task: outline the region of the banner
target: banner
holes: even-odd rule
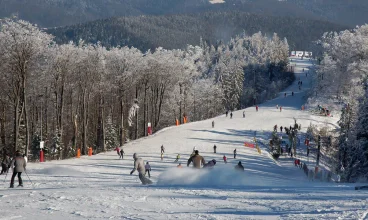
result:
[[[252,143],[244,142],[244,146],[247,147],[253,148],[256,146]]]

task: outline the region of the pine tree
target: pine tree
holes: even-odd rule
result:
[[[106,145],[107,149],[111,150],[112,149],[119,145],[118,137],[118,133],[116,128],[112,121],[112,120],[111,116],[108,116],[106,126],[106,131],[105,136],[106,134],[105,142],[106,140]]]
[[[53,156],[56,156],[58,160],[59,159],[62,159],[62,153],[64,149],[63,144],[61,140],[61,135],[58,129],[56,129],[56,130],[53,137],[52,142],[52,146]]]

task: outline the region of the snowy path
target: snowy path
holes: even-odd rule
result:
[[[283,159],[277,164],[262,147],[261,156],[256,150],[243,147],[244,141],[251,142],[256,129],[258,141],[267,142],[274,125],[291,126],[295,117],[305,133],[308,123],[336,125],[337,118],[329,118],[311,115],[306,111],[299,111],[304,99],[305,92],[309,86],[309,80],[301,70],[311,66],[311,62],[294,59],[297,63],[297,75],[303,82],[303,90],[299,92],[297,82],[285,90],[289,94],[285,99],[283,91],[279,97],[261,105],[258,113],[254,107],[245,109],[246,118],[242,118],[243,110],[234,112],[233,120],[223,115],[212,119],[165,129],[152,136],[129,143],[125,147],[125,160],[119,160],[115,151],[90,157],[28,165],[28,173],[36,188],[32,189],[26,175],[22,175],[27,188],[8,189],[10,174],[0,191],[0,202],[4,205],[0,212],[0,219],[160,219],[325,219],[367,219],[368,201],[368,191],[353,191],[353,185],[331,183],[309,182],[302,171],[294,167],[291,159]],[[212,172],[203,170],[199,172],[189,168],[178,169],[174,161],[177,154],[181,154],[180,162],[184,165],[195,145],[205,160],[217,159],[217,165]],[[156,184],[149,186],[142,186],[136,174],[129,176],[133,163],[131,155],[135,152],[152,165],[152,179]],[[232,169],[240,159],[247,170],[240,174]],[[160,147],[163,143],[166,149],[163,162],[160,159]],[[232,159],[232,152],[236,147],[238,154],[237,159]],[[222,155],[228,156],[228,164],[223,164]],[[217,154],[213,153],[213,144],[217,144]],[[282,112],[276,109],[276,104],[283,106]],[[215,120],[215,128],[211,128],[211,120]],[[291,91],[295,91],[295,96],[290,95]]]

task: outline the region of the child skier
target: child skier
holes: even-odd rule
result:
[[[151,167],[149,163],[150,162],[146,162],[145,169],[145,176],[148,172],[148,176],[150,179],[150,175]]]

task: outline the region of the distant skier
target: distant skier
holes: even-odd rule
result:
[[[226,118],[228,115],[228,109],[225,114],[226,114]]]
[[[145,176],[148,172],[148,177],[150,178],[151,167],[149,163],[150,162],[146,162],[145,169]]]
[[[119,157],[120,159],[120,148],[119,147],[115,147],[117,148],[115,149],[117,153],[117,154]]]
[[[227,158],[224,154],[223,158],[225,165],[227,162]]]
[[[10,165],[11,160],[10,159],[9,155],[6,154],[4,158],[3,159],[2,164],[1,162],[2,168],[0,175],[4,173],[7,173],[8,172],[8,168]]]
[[[215,144],[213,148],[214,149],[214,153],[216,153],[217,146]]]
[[[282,106],[280,106],[280,112],[282,112]]]
[[[230,115],[230,119],[232,119],[233,113],[231,111]]]
[[[144,160],[141,158],[139,158],[137,153],[134,153],[133,155],[134,163],[134,167],[130,174],[131,175],[137,170],[139,174],[139,178],[141,181],[143,185],[150,184],[152,184],[152,181],[145,177],[145,167]]]
[[[162,155],[165,151],[165,149],[163,145],[161,147],[161,153]]]
[[[286,91],[284,94],[284,97],[288,96],[287,95]]]
[[[199,169],[205,164],[205,160],[201,155],[200,157],[199,153],[197,149],[195,152],[195,155],[190,157],[188,160],[187,164],[188,168],[189,166],[193,161],[193,167]]]
[[[309,157],[310,150],[308,145],[307,150],[307,157]]]
[[[278,129],[277,123],[274,127],[274,131],[278,132],[277,131],[277,127]]]
[[[214,159],[210,161],[206,164],[204,164],[203,168],[213,168],[216,164],[216,160]]]
[[[180,155],[179,153],[176,157],[176,160],[173,162],[178,162],[179,158],[180,160]]]
[[[235,169],[240,171],[244,171],[244,168],[240,160],[237,165],[236,164]]]
[[[243,111],[243,118],[245,118],[245,111]]]
[[[16,155],[13,159],[10,164],[10,168],[13,168],[13,174],[11,178],[10,188],[14,188],[14,180],[16,175],[18,175],[19,186],[23,187],[23,182],[21,176],[22,172],[24,172],[26,168],[26,163],[24,159],[24,158],[20,152],[21,151],[16,151]]]
[[[292,96],[294,96],[294,92],[292,92]]]
[[[282,134],[283,130],[283,126],[280,126],[280,131]]]
[[[277,103],[276,107],[278,110],[279,107]]]
[[[234,157],[235,160],[237,155],[237,150],[236,149],[233,151]]]
[[[256,105],[256,112],[258,112],[258,105]]]
[[[212,120],[212,128],[214,128],[215,124],[214,120],[213,122]]]
[[[120,153],[120,158],[123,159],[125,153],[123,149],[124,148],[121,148]]]

